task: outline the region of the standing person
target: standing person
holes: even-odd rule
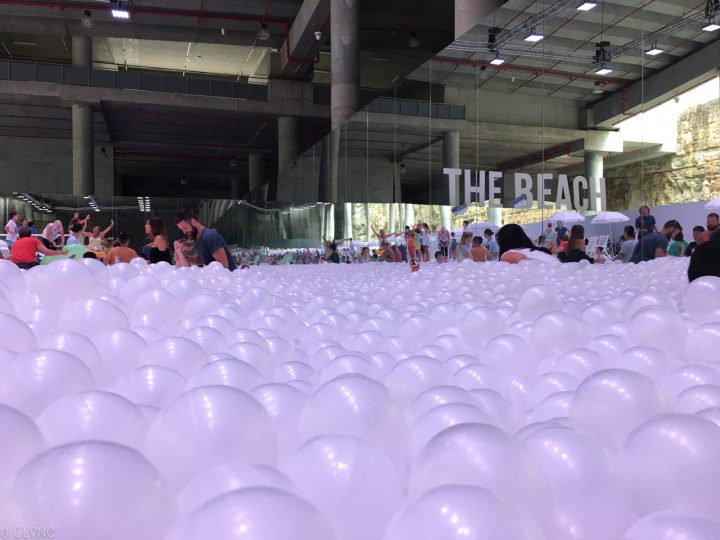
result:
[[[650,208],[646,205],[644,205],[639,208],[639,216],[636,220],[635,223],[638,239],[642,239],[643,237],[652,233],[657,233],[656,220],[650,213]]]
[[[447,259],[450,240],[450,233],[445,226],[441,226],[437,233],[438,247],[441,254]]]
[[[129,242],[128,236],[123,233],[119,233],[117,241],[118,239],[119,246],[111,249],[105,258],[105,265],[112,265],[118,263],[128,263],[133,259],[138,257],[137,252],[128,246]]]
[[[677,230],[676,228],[671,235],[672,241],[669,245],[667,252],[668,256],[680,257],[684,256],[686,250],[688,246],[688,242],[684,241],[682,228],[680,226]]]
[[[29,221],[27,225],[30,230],[32,235],[36,235],[37,233],[37,231],[34,226],[34,222],[33,221]]]
[[[457,240],[455,234],[455,232],[451,232],[451,239],[449,257],[450,259],[454,259],[456,255],[457,247]]]
[[[552,223],[548,221],[546,228],[543,233],[543,241],[544,239],[543,245],[551,249],[551,246],[556,243],[556,237],[552,227]]]
[[[624,263],[629,263],[637,243],[635,236],[635,229],[629,225],[624,227],[623,240],[618,253],[613,259],[613,261],[620,261]]]
[[[423,223],[422,226],[423,248],[422,257],[423,255],[423,261],[429,262],[430,258],[429,251],[430,253],[430,229],[428,223]]]
[[[542,262],[558,262],[548,249],[535,246],[519,224],[509,224],[503,226],[498,232],[496,236],[500,251],[500,261],[509,263],[516,264],[524,260],[536,260]]]
[[[473,232],[464,232],[461,237],[461,239],[456,251],[456,261],[461,262],[466,259],[472,259],[471,246],[473,238]]]
[[[82,245],[83,231],[83,225],[79,222],[74,222],[70,227],[70,234],[66,241],[66,245]]]
[[[202,264],[207,265],[214,261],[219,262],[223,267],[232,271],[236,269],[235,265],[223,238],[213,229],[204,227],[196,218],[192,210],[186,209],[179,212],[175,219],[176,226],[188,237],[193,240]],[[180,241],[175,241],[176,255],[176,264],[182,267],[190,266],[190,261],[184,251],[184,243]]]
[[[20,223],[18,230],[18,234],[22,229],[28,228],[28,220],[27,218],[23,218]]]
[[[337,246],[338,245],[333,242],[332,241],[328,247],[330,252],[328,256],[327,257],[327,261],[331,263],[338,264],[340,263],[340,259],[339,254],[337,250]]]
[[[166,262],[172,265],[172,258],[170,253],[168,240],[166,234],[163,220],[156,217],[151,217],[146,221],[145,228],[145,232],[150,241],[147,252],[147,259],[152,263]]]
[[[374,234],[378,239],[380,244],[384,241],[389,239],[390,237],[395,236],[396,236],[396,233],[386,233],[384,229],[381,228],[379,231],[376,231],[372,225],[371,226],[372,230]]]
[[[463,223],[463,234],[467,232],[473,233],[472,229],[470,227],[470,223],[474,220],[470,219],[472,220],[464,220]]]
[[[66,255],[68,251],[62,251],[58,252],[47,248],[43,244],[39,238],[32,237],[30,230],[26,227],[19,232],[19,238],[12,246],[10,250],[10,260],[22,269],[28,269],[37,265],[36,256],[37,252],[47,255]]]
[[[555,233],[556,243],[559,248],[561,241],[561,237],[568,237],[568,229],[564,226],[562,221],[557,221],[556,224]]]
[[[491,261],[498,261],[499,249],[496,240],[493,238],[494,234],[491,229],[488,228],[484,230],[484,238],[490,258],[488,259]]]
[[[653,259],[667,256],[668,241],[668,237],[672,234],[674,230],[680,228],[679,223],[675,220],[671,220],[665,223],[661,232],[652,232],[639,239],[631,258],[631,262],[636,263],[643,261],[648,261]]]
[[[490,254],[487,248],[482,245],[483,242],[481,237],[476,236],[472,238],[472,246],[470,252],[472,259],[476,262],[486,262],[490,260]]]
[[[14,211],[9,213],[9,220],[5,226],[6,238],[5,238],[8,248],[11,248],[13,243],[18,240],[18,226],[17,224],[18,216],[17,212]]]
[[[720,231],[716,230],[708,241],[697,246],[692,254],[688,270],[688,278],[690,282],[704,276],[715,276],[720,277]]]
[[[693,241],[688,246],[685,251],[685,256],[690,257],[694,251],[703,241],[705,230],[704,226],[694,226],[693,229]]]
[[[408,263],[412,266],[416,261],[415,232],[407,226],[406,230],[407,250],[407,259]]]
[[[708,241],[711,239],[712,235],[718,228],[720,224],[720,220],[718,214],[713,212],[707,215],[707,223],[706,221],[707,229],[703,235],[703,241]]]

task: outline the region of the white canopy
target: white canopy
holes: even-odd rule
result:
[[[606,224],[621,223],[626,222],[631,219],[625,215],[619,212],[606,211],[598,214],[592,219],[592,224]]]
[[[544,221],[550,222],[554,222],[559,221],[566,223],[572,223],[585,221],[585,217],[574,211],[567,210],[557,212]]]

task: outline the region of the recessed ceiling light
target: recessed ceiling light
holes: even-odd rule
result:
[[[720,24],[715,23],[711,20],[710,20],[708,25],[707,25],[701,29],[704,31],[711,32],[715,31],[720,30]]]
[[[646,54],[650,56],[656,56],[663,53],[663,49],[653,46],[652,48],[646,51]]]
[[[492,65],[498,66],[503,64],[505,63],[505,59],[498,55],[489,63]]]
[[[120,8],[122,9],[112,9],[111,12],[113,17],[116,18],[120,19],[124,19],[126,20],[130,18],[130,14],[127,10]]]
[[[584,2],[576,8],[578,9],[576,10],[583,11],[587,11],[591,10],[597,6],[597,2]]]

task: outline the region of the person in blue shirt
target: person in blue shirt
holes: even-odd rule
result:
[[[658,233],[655,217],[650,214],[650,208],[646,205],[644,205],[639,208],[639,217],[635,221],[635,225],[638,235],[639,240],[650,233]]]
[[[493,237],[494,233],[491,229],[487,228],[484,232],[485,243],[490,255],[489,260],[493,261],[497,261],[499,257],[499,248],[496,241]]]
[[[197,263],[207,265],[214,261],[219,262],[223,267],[232,271],[237,268],[223,239],[216,230],[204,227],[196,218],[192,210],[186,209],[179,212],[175,219],[175,223],[179,230],[190,240],[194,242],[194,246],[197,253],[197,259],[191,258],[187,252],[185,242],[179,240],[174,243],[176,262],[177,266],[188,266],[192,263]]]
[[[555,238],[558,248],[562,242],[562,238],[568,236],[568,231],[567,227],[565,227],[561,221],[556,222],[555,234]]]

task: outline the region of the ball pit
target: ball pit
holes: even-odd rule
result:
[[[687,285],[687,259],[667,258],[637,265],[429,264],[412,274],[406,266],[385,264],[257,267],[231,274],[215,264],[199,269],[146,264],[139,260],[106,268],[93,261],[64,260],[25,272],[0,259],[0,420],[4,440],[0,447],[0,529],[52,528],[55,540],[125,539],[388,540],[462,538],[496,540],[698,540],[720,536],[720,361],[720,278],[706,277]]]

